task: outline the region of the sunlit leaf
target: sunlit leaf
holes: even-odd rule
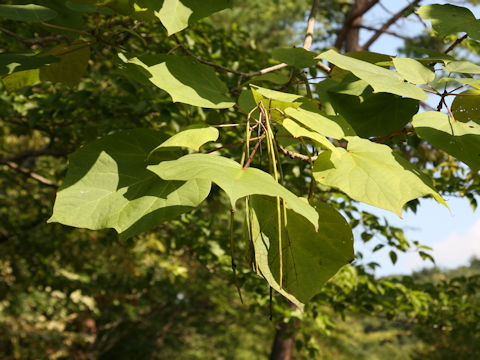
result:
[[[327,115],[318,109],[313,104],[305,103],[300,108],[289,108],[285,109],[285,113],[299,122],[303,125],[315,131],[324,136],[336,139],[341,139],[346,136],[355,135],[355,133],[351,126],[340,116]]]
[[[161,1],[155,0],[141,0],[140,3],[145,7],[153,11],[160,20],[167,30],[169,35],[173,34],[186,28],[193,23],[216,12],[232,6],[232,0],[204,0],[200,1],[196,0],[165,0]]]
[[[191,57],[187,57],[170,55],[159,55],[157,56],[147,56],[139,58],[130,59],[129,62],[140,66],[147,70],[150,74],[149,80],[155,85],[171,95],[172,100],[196,106],[208,108],[228,108],[234,105],[234,102],[227,96],[228,90],[225,84],[219,79],[214,70],[210,67],[199,63]]]
[[[417,169],[405,159],[386,145],[374,143],[368,140],[357,137],[347,137],[348,143],[347,149],[338,148],[339,155],[334,155],[329,151],[320,154],[314,164],[314,177],[319,183],[339,189],[349,195],[352,199],[394,212],[400,216],[405,203],[411,200],[428,195],[432,196],[441,203],[446,205],[444,201],[434,188],[431,179]]]
[[[282,288],[279,283],[280,273],[278,224],[276,203],[274,199],[261,196],[252,196],[250,200],[253,210],[251,216],[252,239],[255,250],[255,259],[259,272],[267,281],[271,287],[301,308],[316,294],[320,291],[325,282],[333,276],[340,268],[353,260],[353,237],[351,229],[341,214],[332,207],[324,203],[318,203],[314,205],[319,217],[318,230],[304,218],[291,210],[287,210],[287,224],[282,231]]]
[[[480,170],[480,124],[471,121],[464,123],[451,119],[448,115],[434,111],[430,111],[415,115],[412,123],[418,136],[427,141],[434,146],[444,151],[462,161],[475,171]]]
[[[425,19],[431,21],[433,29],[441,35],[446,35],[455,34],[461,32],[466,32],[471,38],[479,40],[480,38],[480,23],[469,9],[449,4],[434,4],[420,7],[416,12]]]
[[[150,163],[146,161],[149,152],[165,139],[164,135],[153,130],[137,129],[113,134],[86,145],[70,156],[67,175],[57,194],[52,217],[49,221],[77,227],[92,229],[113,228],[124,238],[130,237],[153,228],[161,223],[192,209],[204,200],[210,191],[210,181],[194,178],[188,182],[163,180],[146,169],[148,164],[177,157],[178,154],[168,151],[159,151],[150,157]]]
[[[301,199],[275,181],[272,176],[258,169],[250,167],[243,170],[240,164],[231,159],[215,155],[207,154],[190,154],[173,161],[164,161],[157,165],[152,165],[147,168],[165,180],[181,180],[204,179],[215,183],[226,192],[230,199],[232,208],[234,208],[238,199],[250,195],[257,194],[283,198],[291,209],[308,219],[312,224],[317,225],[318,215],[305,199]]]
[[[393,63],[397,71],[408,81],[414,84],[426,84],[432,82],[435,78],[435,73],[431,70],[417,61],[413,59],[405,58],[393,58]]]
[[[399,74],[390,70],[377,66],[365,61],[355,59],[347,56],[341,55],[332,50],[328,50],[317,57],[326,60],[345,70],[351,71],[354,75],[370,84],[376,92],[385,92],[420,100],[426,100],[428,97],[422,90],[414,85],[404,82],[404,78]]]
[[[199,148],[206,143],[211,141],[215,141],[218,137],[219,133],[216,128],[204,125],[196,125],[185,129],[176,134],[169,138],[153,150],[151,151],[153,152],[161,148],[170,147],[182,147],[189,148],[196,151],[199,151]]]

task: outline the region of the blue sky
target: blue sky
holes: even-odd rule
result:
[[[410,240],[417,240],[422,244],[432,247],[434,257],[438,266],[445,268],[450,268],[466,264],[473,254],[480,258],[480,209],[474,212],[466,199],[454,198],[446,198],[450,210],[431,199],[422,199],[420,207],[416,214],[409,212],[404,212],[402,219],[392,213],[366,205],[363,207],[379,216],[384,216],[391,224],[404,229],[407,236]],[[356,249],[364,253],[364,262],[375,261],[382,266],[375,271],[376,275],[381,276],[391,274],[407,274],[426,266],[432,266],[429,261],[423,262],[417,253],[398,253],[398,260],[396,264],[392,265],[388,255],[388,249],[372,253],[371,249],[375,244],[373,240],[365,246],[359,238],[355,243]],[[410,2],[403,0],[382,0],[383,7],[376,5],[364,18],[364,24],[378,28],[394,13],[406,6]],[[380,37],[369,50],[392,55],[397,55],[396,49],[402,45],[402,40],[386,34]],[[414,15],[406,19],[401,19],[391,30],[407,36],[412,36],[423,31],[424,27]],[[423,1],[422,4],[445,3],[459,4],[459,1]],[[360,44],[372,34],[362,29],[360,36]],[[470,8],[476,17],[480,18],[480,8]],[[436,103],[433,99],[429,99],[432,105]]]

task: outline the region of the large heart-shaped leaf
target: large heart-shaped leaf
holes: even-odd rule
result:
[[[214,70],[210,67],[199,63],[191,57],[187,57],[170,55],[160,55],[156,56],[147,56],[139,58],[130,59],[129,62],[140,66],[147,70],[150,75],[148,80],[171,95],[172,100],[196,106],[208,108],[228,108],[234,105],[234,102],[227,96],[228,90],[225,84],[219,79]]]
[[[326,60],[341,68],[349,71],[359,78],[365,81],[372,86],[375,91],[380,92],[385,92],[420,100],[425,100],[429,97],[422,90],[414,85],[404,82],[404,78],[400,74],[365,61],[354,59],[354,58],[342,55],[332,50],[328,50],[317,57]]]
[[[0,5],[0,18],[21,21],[47,21],[52,19],[56,17],[57,13],[53,10],[46,7],[33,4],[29,4],[27,5]]]
[[[238,199],[250,195],[257,194],[283,198],[291,209],[305,217],[313,224],[317,227],[318,215],[313,207],[311,207],[306,200],[298,197],[275,181],[273,177],[259,169],[253,168],[242,169],[240,164],[231,159],[211,154],[190,154],[173,161],[164,161],[157,165],[150,166],[147,168],[165,180],[184,180],[201,179],[208,180],[215,183],[227,193],[230,198],[233,209]]]
[[[446,35],[455,34],[461,32],[466,32],[471,37],[480,41],[480,21],[476,19],[472,12],[469,9],[449,4],[434,4],[420,7],[416,12],[423,18],[431,21],[433,29],[442,35]]]
[[[140,0],[140,4],[147,8],[155,13],[167,30],[169,35],[173,34],[186,28],[191,24],[216,12],[232,6],[232,0],[165,0],[161,1],[155,0]]]
[[[324,203],[318,203],[314,205],[319,216],[318,231],[315,231],[315,227],[304,218],[291,210],[287,210],[287,225],[283,224],[282,237],[282,287],[280,287],[280,268],[277,211],[275,199],[259,196],[251,196],[250,201],[253,210],[250,217],[250,221],[252,240],[255,251],[255,262],[261,275],[266,279],[270,286],[301,308],[316,294],[320,291],[325,282],[333,276],[340,268],[353,260],[353,237],[351,229],[341,214],[332,207]]]
[[[434,188],[431,179],[417,169],[405,159],[386,145],[374,143],[368,140],[357,137],[347,137],[348,143],[347,149],[339,149],[338,153],[334,155],[329,151],[320,154],[314,164],[313,174],[316,180],[322,184],[337,188],[349,195],[352,199],[392,211],[401,216],[403,205],[410,200],[429,195],[433,196],[439,202],[446,205],[444,201]]]
[[[148,154],[165,139],[164,135],[153,130],[137,129],[110,135],[86,145],[71,155],[67,175],[57,194],[53,214],[48,222],[57,222],[67,225],[91,229],[114,228],[124,238],[130,237],[153,228],[159,224],[192,209],[204,200],[210,191],[210,184],[209,180],[195,179],[186,182],[163,180],[146,169]],[[167,159],[175,158],[180,154],[170,151],[157,151],[149,160],[154,163]]]
[[[430,111],[416,115],[413,120],[412,123],[418,136],[427,141],[434,146],[444,151],[462,161],[475,171],[480,170],[480,125],[472,121],[464,123],[451,119],[448,115],[434,111]]]

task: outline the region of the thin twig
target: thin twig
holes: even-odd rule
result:
[[[23,43],[30,46],[35,45],[43,45],[52,42],[56,42],[67,39],[68,38],[62,35],[48,36],[47,37],[37,38],[31,39],[23,37],[5,28],[1,27],[0,26],[0,31],[13,38]]]
[[[383,34],[384,33],[400,38],[404,40],[408,39],[409,38],[405,36],[394,32],[389,30],[383,30]],[[377,32],[381,31],[382,30],[378,29],[368,26],[364,25],[357,25],[354,27],[356,27],[367,30]]]
[[[468,34],[466,34],[460,38],[457,38],[456,41],[447,48],[444,53],[447,54],[451,51],[465,39],[468,37]]]
[[[319,0],[314,0],[312,6],[308,20],[305,38],[303,47],[307,50],[310,50],[313,41],[313,37],[315,24],[315,19],[319,4]]]
[[[16,163],[11,161],[8,161],[4,163],[10,168],[31,178],[42,184],[50,187],[57,188],[57,185],[56,185],[49,180],[44,177],[25,168],[21,167],[17,164]]]
[[[293,159],[297,159],[301,160],[305,162],[315,161],[317,158],[317,156],[312,156],[311,159],[306,155],[300,154],[286,149],[280,146],[278,148],[281,153]]]
[[[261,142],[265,136],[265,134],[259,137],[258,136],[258,141],[255,146],[246,163],[242,169],[246,169],[249,167],[252,160],[257,150],[261,143]]]

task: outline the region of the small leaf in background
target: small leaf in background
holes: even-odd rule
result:
[[[214,70],[210,67],[199,63],[194,59],[189,57],[170,55],[158,55],[131,59],[127,62],[140,66],[149,72],[151,76],[149,80],[155,85],[170,94],[172,100],[196,106],[208,108],[228,108],[234,105],[232,99],[227,96],[228,90],[225,84],[219,79]]]
[[[150,152],[152,153],[161,148],[170,147],[182,147],[189,148],[198,152],[201,146],[208,142],[217,140],[219,133],[216,128],[205,125],[194,125],[189,127],[170,137],[157,147]]]
[[[190,154],[173,161],[164,161],[157,165],[152,165],[147,168],[165,180],[180,180],[185,181],[195,179],[204,179],[215,183],[226,192],[230,199],[232,208],[234,208],[238,199],[250,195],[257,194],[283,198],[291,209],[305,217],[316,226],[318,221],[318,215],[313,207],[311,207],[306,200],[298,197],[281,185],[276,182],[272,176],[262,170],[250,167],[243,170],[240,164],[231,159],[211,154]]]
[[[262,196],[252,196],[250,199],[253,211],[251,224],[253,237],[252,241],[255,249],[255,261],[261,274],[267,281],[271,287],[301,308],[316,294],[320,291],[324,284],[329,279],[343,266],[349,263],[354,258],[352,230],[339,212],[329,205],[320,202],[313,205],[319,216],[318,230],[303,217],[291,210],[287,210],[287,224],[282,231],[282,279],[282,288],[280,288],[279,281],[280,268],[277,209],[275,199]]]
[[[341,139],[346,136],[355,135],[355,133],[351,126],[340,116],[332,115],[327,115],[321,111],[311,103],[306,102],[297,108],[286,108],[285,113],[299,122],[306,127],[311,129],[324,136],[336,139]]]
[[[472,121],[480,124],[480,90],[467,90],[456,96],[451,105],[451,110],[456,120],[461,122],[465,122]],[[480,79],[476,79],[479,81],[478,85],[480,85]]]
[[[301,68],[305,68],[315,66],[319,60],[314,59],[317,55],[316,53],[309,51],[303,48],[277,48],[272,51],[272,57],[276,60],[294,67]]]
[[[392,263],[392,264],[396,264],[397,260],[397,255],[395,251],[391,250],[390,252],[389,250],[389,256]]]
[[[143,0],[138,3],[154,12],[168,31],[168,35],[171,35],[186,28],[193,23],[218,11],[231,7],[233,2],[232,0],[204,0],[200,1],[196,0],[166,0],[162,1],[152,0]]]
[[[435,111],[428,111],[414,116],[412,123],[418,136],[427,141],[433,146],[446,152],[469,166],[472,170],[476,171],[480,170],[480,124],[471,121],[466,123],[455,121],[445,114]]]
[[[408,81],[414,84],[426,84],[432,82],[435,78],[435,73],[430,69],[419,62],[413,59],[405,58],[393,58],[393,63],[397,71]]]
[[[92,229],[114,228],[124,239],[152,229],[160,224],[192,209],[199,204],[208,196],[210,189],[210,181],[195,179],[186,182],[163,180],[146,169],[148,164],[146,160],[148,153],[166,138],[163,134],[152,130],[136,129],[110,135],[86,145],[70,156],[68,170],[64,182],[58,191],[52,216],[49,221],[77,227]],[[178,153],[167,151],[155,153],[150,159],[150,163],[178,157]]]
[[[56,17],[58,13],[53,10],[46,7],[33,4],[21,5],[6,5],[2,4],[0,7],[0,18],[19,21],[47,21],[52,19]]]
[[[332,156],[330,150],[320,154],[315,162],[313,171],[315,179],[322,184],[336,188],[344,192],[353,199],[359,201],[391,211],[401,216],[403,205],[409,201],[423,196],[430,195],[446,206],[444,201],[434,188],[431,179],[417,169],[405,159],[386,145],[374,143],[368,140],[357,137],[347,137],[348,144],[347,149],[338,148],[339,155]]]
[[[480,23],[469,9],[449,4],[434,4],[420,7],[416,12],[423,18],[431,21],[433,29],[441,35],[447,35],[456,34],[460,32],[466,32],[471,38],[480,40]]]
[[[405,82],[402,76],[395,72],[365,61],[354,59],[354,58],[342,55],[332,50],[328,50],[317,57],[319,59],[324,59],[343,69],[347,70],[353,73],[354,75],[370,84],[376,92],[385,92],[419,100],[425,100],[429,97],[422,90],[414,85]]]

